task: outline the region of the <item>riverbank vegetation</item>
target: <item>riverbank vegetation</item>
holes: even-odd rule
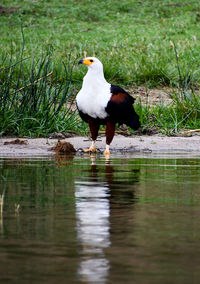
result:
[[[98,1],[71,1],[17,1],[10,0],[2,2],[0,9],[1,38],[0,45],[1,50],[0,61],[0,135],[36,136],[47,136],[53,132],[66,132],[70,130],[83,134],[87,129],[85,124],[80,121],[74,106],[74,97],[80,87],[86,69],[77,66],[78,59],[84,56],[90,55],[99,57],[104,65],[106,79],[110,82],[122,85],[125,89],[134,86],[145,86],[146,89],[154,87],[168,87],[171,104],[159,103],[153,106],[141,103],[139,98],[136,103],[136,109],[141,118],[142,126],[142,132],[146,133],[148,129],[155,129],[166,134],[173,134],[184,128],[191,129],[199,128],[200,120],[200,101],[199,96],[200,72],[200,9],[197,1],[192,0],[186,1],[171,0],[159,1],[148,0],[144,1],[136,1],[127,0],[122,2],[118,0]]]

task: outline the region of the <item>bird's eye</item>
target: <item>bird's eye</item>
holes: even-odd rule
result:
[[[94,62],[94,60],[90,59],[90,62]]]

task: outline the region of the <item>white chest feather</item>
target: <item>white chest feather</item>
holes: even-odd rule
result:
[[[83,83],[82,89],[79,92],[76,98],[77,105],[80,111],[94,118],[98,118],[103,119],[107,117],[107,113],[106,113],[105,109],[109,100],[110,100],[111,94],[110,89],[111,85],[103,78],[105,77],[99,77],[94,74],[90,72],[88,72],[84,78]]]

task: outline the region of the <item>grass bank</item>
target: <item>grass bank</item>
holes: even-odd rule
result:
[[[59,132],[65,133],[71,131],[83,134],[88,130],[87,125],[81,121],[74,104],[75,96],[77,92],[78,86],[73,79],[73,74],[76,63],[69,55],[65,62],[62,62],[60,69],[65,76],[61,77],[54,65],[52,60],[54,51],[50,48],[48,51],[44,51],[40,59],[32,55],[31,59],[24,56],[24,45],[22,44],[21,50],[17,57],[11,54],[3,59],[3,66],[0,70],[0,136],[10,135],[34,137],[47,137],[50,133]],[[150,104],[143,104],[139,98],[135,104],[135,108],[140,117],[142,128],[142,133],[149,133],[150,134],[156,130],[165,134],[170,135],[177,133],[181,129],[186,128],[191,129],[198,128],[200,123],[200,98],[190,78],[184,79],[177,57],[177,68],[179,71],[179,80],[177,83],[178,88],[170,92],[171,104],[160,103],[153,106]],[[30,62],[28,66],[26,61]]]
[[[143,133],[148,129],[155,128],[167,134],[171,134],[183,128],[199,128],[200,118],[200,104],[198,91],[200,80],[199,72],[200,68],[200,8],[198,2],[193,0],[185,1],[172,0],[158,1],[148,0],[144,1],[128,0],[122,2],[118,0],[96,1],[71,1],[15,1],[7,0],[2,2],[0,12],[1,39],[0,44],[1,51],[0,58],[0,135],[45,136],[52,132],[64,132],[71,130],[78,132],[85,132],[87,126],[78,120],[77,113],[71,107],[75,95],[82,81],[83,76],[86,71],[75,64],[81,56],[92,55],[99,57],[104,64],[105,76],[109,82],[126,86],[146,85],[146,87],[162,86],[177,87],[170,94],[173,102],[168,106],[161,104],[151,107],[147,105],[142,105],[139,100],[135,107],[141,118]]]

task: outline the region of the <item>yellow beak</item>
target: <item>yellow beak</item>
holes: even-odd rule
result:
[[[78,64],[84,64],[88,66],[90,66],[93,62],[90,61],[90,59],[82,59],[80,60],[79,60]]]

